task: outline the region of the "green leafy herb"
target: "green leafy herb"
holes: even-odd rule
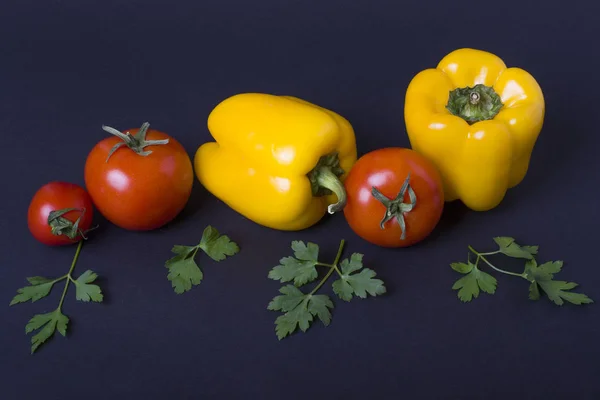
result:
[[[50,313],[42,314],[38,314],[33,317],[26,326],[26,333],[30,333],[40,328],[40,331],[32,337],[31,341],[32,345],[31,350],[32,354],[42,344],[52,337],[55,331],[58,330],[60,334],[64,337],[66,336],[67,326],[70,319],[62,313],[60,307]]]
[[[541,292],[545,293],[548,298],[557,305],[563,305],[565,301],[577,305],[593,303],[593,300],[584,294],[571,292],[578,284],[571,282],[554,280],[554,275],[561,271],[563,265],[563,261],[551,261],[538,265],[536,258],[539,248],[538,246],[527,246],[519,245],[512,237],[495,237],[494,240],[498,247],[496,251],[486,252],[479,252],[469,245],[469,251],[476,256],[476,260],[473,264],[469,259],[466,263],[458,262],[450,264],[451,268],[464,275],[453,284],[452,289],[457,290],[459,299],[464,302],[468,302],[479,296],[480,291],[490,294],[495,294],[497,282],[493,276],[479,269],[479,262],[483,261],[486,265],[497,272],[526,279],[530,282],[529,291],[529,299],[538,300],[541,296]],[[497,267],[489,261],[487,257],[502,254],[512,258],[525,259],[524,271],[520,273],[507,271]]]
[[[298,241],[292,241],[293,257],[285,257],[281,259],[279,265],[270,270],[267,277],[284,283],[293,281],[293,284],[288,284],[280,288],[280,295],[273,298],[267,307],[268,310],[284,312],[275,321],[275,333],[280,340],[292,334],[299,328],[302,332],[306,332],[316,317],[326,326],[330,325],[332,317],[331,310],[335,307],[329,296],[322,294],[315,294],[326,282],[335,271],[339,275],[339,279],[335,280],[332,285],[333,291],[339,298],[345,301],[349,301],[355,296],[362,298],[366,298],[368,294],[372,296],[383,295],[386,291],[383,281],[375,278],[376,274],[373,270],[363,267],[363,255],[359,253],[352,254],[350,258],[340,261],[345,242],[343,239],[340,244],[336,258],[332,264],[318,262],[319,248],[317,244]],[[308,293],[302,292],[298,287],[317,280],[319,274],[316,267],[324,267],[328,270],[317,285]]]
[[[223,260],[228,256],[233,256],[239,252],[239,248],[237,244],[229,239],[227,235],[220,235],[218,231],[211,226],[206,226],[199,244],[194,246],[190,246],[174,245],[171,251],[176,255],[166,261],[165,266],[169,271],[167,277],[171,284],[177,294],[181,294],[190,290],[194,286],[200,284],[204,275],[194,259],[200,249],[212,259],[217,262]]]
[[[343,301],[350,301],[354,295],[362,298],[366,298],[367,294],[374,296],[384,294],[386,291],[383,281],[379,279],[375,279],[376,273],[372,270],[368,268],[364,268],[362,263],[363,255],[358,253],[353,253],[349,262],[346,258],[340,265],[342,274],[338,280],[334,281],[333,285],[333,290]],[[361,269],[360,273],[352,274],[352,273]]]
[[[35,302],[48,295],[53,287],[55,283],[65,280],[65,285],[58,306],[54,311],[47,313],[34,315],[30,320],[26,326],[26,334],[39,330],[31,339],[31,355],[44,343],[53,336],[56,330],[63,336],[66,336],[69,318],[62,313],[62,308],[70,281],[76,286],[76,299],[86,302],[102,302],[103,298],[102,292],[99,286],[91,283],[97,279],[97,274],[90,270],[86,271],[76,279],[73,278],[72,274],[79,257],[84,240],[80,240],[77,247],[75,255],[68,273],[60,277],[51,279],[39,276],[30,277],[26,278],[30,285],[17,290],[17,295],[10,301],[10,306],[30,301]]]
[[[97,274],[90,270],[86,270],[77,280],[73,281],[76,287],[76,299],[86,302],[92,301],[97,302],[102,302],[103,299],[103,295],[99,286],[91,283],[95,281],[97,277]]]
[[[467,302],[479,296],[480,290],[487,293],[491,294],[495,293],[497,282],[495,278],[489,274],[480,270],[473,264],[469,262],[468,264],[462,264],[468,266],[468,268],[458,269],[454,268],[465,275],[454,284],[452,288],[458,290],[458,296],[462,301]]]
[[[530,299],[535,300],[539,299],[540,295],[539,287],[543,290],[551,301],[558,305],[562,305],[566,301],[578,305],[592,303],[593,301],[584,294],[567,291],[579,286],[577,283],[571,282],[553,280],[554,274],[560,272],[563,265],[563,261],[547,262],[538,266],[536,261],[533,259],[528,261],[525,268],[525,272],[527,279],[531,282],[530,287]]]

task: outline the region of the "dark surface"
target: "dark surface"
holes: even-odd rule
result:
[[[0,129],[3,145],[0,169],[3,173],[0,268],[1,320],[2,399],[76,399],[143,398],[148,399],[249,398],[570,399],[600,399],[598,336],[600,332],[599,305],[556,307],[544,298],[537,303],[527,299],[527,281],[501,275],[496,295],[483,295],[470,304],[460,303],[451,287],[457,276],[448,263],[465,259],[469,243],[482,250],[493,249],[492,236],[510,235],[525,243],[540,245],[540,258],[566,260],[560,278],[581,283],[580,291],[600,300],[600,270],[597,263],[598,183],[600,176],[597,96],[600,59],[592,38],[600,37],[598,2],[522,1],[273,1],[18,1],[4,1],[0,14]],[[340,214],[300,233],[284,233],[263,228],[243,218],[208,194],[197,182],[186,210],[176,222],[161,230],[140,234],[121,230],[96,217],[101,226],[82,250],[77,272],[90,268],[99,273],[106,298],[103,304],[76,303],[72,287],[63,310],[71,319],[67,338],[56,336],[31,357],[24,326],[32,315],[54,309],[61,289],[39,302],[7,306],[27,275],[62,275],[69,267],[75,248],[49,248],[35,242],[26,228],[26,210],[34,191],[49,180],[63,180],[83,184],[83,165],[89,149],[104,136],[102,123],[123,129],[139,126],[144,120],[178,138],[191,154],[210,137],[206,127],[206,116],[220,100],[239,92],[253,91],[294,95],[334,110],[349,119],[355,128],[360,154],[385,146],[409,146],[403,123],[404,92],[411,78],[422,69],[435,65],[443,55],[459,47],[475,47],[496,53],[510,66],[521,66],[534,75],[544,90],[547,106],[545,125],[534,152],[529,174],[498,208],[486,213],[467,212],[458,204],[449,205],[435,235],[417,247],[401,250],[383,250],[367,244],[353,234]],[[277,341],[273,323],[278,314],[265,309],[281,285],[265,277],[295,239],[317,241],[325,258],[333,258],[340,238],[348,239],[347,252],[364,252],[366,261],[388,284],[386,297],[336,304],[332,323],[327,329],[317,322],[308,332]],[[243,252],[219,264],[202,259],[205,281],[186,295],[174,295],[162,266],[173,244],[195,244],[209,223],[239,242]]]

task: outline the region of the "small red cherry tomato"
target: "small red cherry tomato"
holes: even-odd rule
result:
[[[44,185],[34,194],[28,209],[28,228],[35,239],[47,245],[54,246],[72,244],[78,242],[85,237],[85,232],[90,228],[93,218],[93,203],[91,197],[81,186],[66,182],[54,181]]]

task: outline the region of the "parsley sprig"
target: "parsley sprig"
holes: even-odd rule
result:
[[[565,301],[577,305],[593,303],[592,299],[582,293],[570,292],[579,284],[572,282],[554,280],[554,275],[561,271],[563,265],[563,261],[550,261],[539,265],[535,258],[538,253],[539,246],[526,246],[520,245],[511,237],[495,237],[494,240],[498,247],[496,251],[484,252],[478,252],[470,245],[466,264],[462,262],[450,263],[451,268],[464,275],[453,284],[452,289],[458,290],[457,296],[461,301],[466,302],[478,297],[481,291],[490,294],[494,294],[497,286],[497,279],[479,268],[479,262],[481,261],[497,272],[508,275],[520,277],[530,282],[529,291],[529,299],[538,300],[541,296],[541,292],[545,293],[549,300],[559,306],[563,305]],[[492,264],[487,257],[500,254],[513,258],[526,260],[522,273],[507,271]],[[470,257],[471,252],[476,256],[475,262],[471,262]]]
[[[279,341],[294,332],[299,328],[302,332],[306,332],[316,317],[326,326],[330,325],[332,319],[331,310],[335,307],[329,296],[322,294],[316,294],[323,286],[334,272],[340,277],[332,283],[333,292],[341,299],[348,302],[354,297],[366,298],[367,295],[376,296],[384,294],[386,289],[382,280],[375,278],[376,274],[373,270],[363,267],[363,254],[353,253],[349,259],[340,261],[345,243],[343,239],[340,244],[334,262],[330,264],[319,261],[319,246],[313,242],[293,241],[291,245],[294,255],[282,258],[279,265],[270,270],[268,278],[284,283],[293,282],[280,288],[280,295],[274,297],[267,307],[268,310],[284,312],[275,321],[275,330]],[[328,268],[327,272],[316,286],[307,294],[297,288],[318,279],[317,267]]]
[[[47,296],[55,284],[61,281],[65,280],[65,285],[57,308],[50,312],[42,314],[37,314],[32,317],[25,328],[26,334],[39,330],[31,339],[31,355],[44,343],[53,336],[56,330],[63,336],[66,336],[68,324],[70,320],[62,311],[62,309],[67,291],[70,283],[74,283],[76,290],[76,299],[85,302],[103,302],[103,295],[99,286],[92,283],[97,279],[97,274],[88,269],[75,280],[72,275],[77,262],[84,240],[80,240],[70,268],[67,274],[57,278],[49,278],[38,276],[30,277],[26,278],[30,285],[19,289],[10,303],[10,306],[30,301],[33,303]]]
[[[166,261],[165,266],[169,271],[167,277],[171,283],[176,294],[181,294],[192,289],[192,287],[200,284],[203,278],[203,272],[199,267],[195,260],[197,253],[201,250],[212,259],[217,262],[223,260],[228,256],[233,256],[239,252],[239,248],[237,244],[230,240],[228,236],[220,234],[217,229],[209,225],[205,229],[199,244],[192,246],[174,245],[171,251],[176,255]]]

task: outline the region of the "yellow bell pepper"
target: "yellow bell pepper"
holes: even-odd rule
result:
[[[419,72],[410,82],[405,97],[405,123],[411,147],[431,160],[438,168],[442,177],[446,201],[451,201],[459,199],[469,208],[478,211],[490,210],[500,204],[508,189],[518,185],[524,178],[529,166],[531,154],[543,124],[545,109],[544,97],[540,87],[532,75],[520,68],[508,68],[502,60],[495,55],[481,50],[462,48],[454,51],[445,56],[436,67]]]
[[[343,180],[357,159],[357,154],[354,131],[349,122],[338,114],[295,97],[256,93],[241,93],[225,99],[213,109],[208,118],[208,128],[215,141],[202,144],[196,152],[194,159],[195,172],[199,180],[206,189],[234,210],[257,223],[270,228],[289,231],[305,229],[319,221],[327,212],[334,213],[342,209],[347,201]]]

